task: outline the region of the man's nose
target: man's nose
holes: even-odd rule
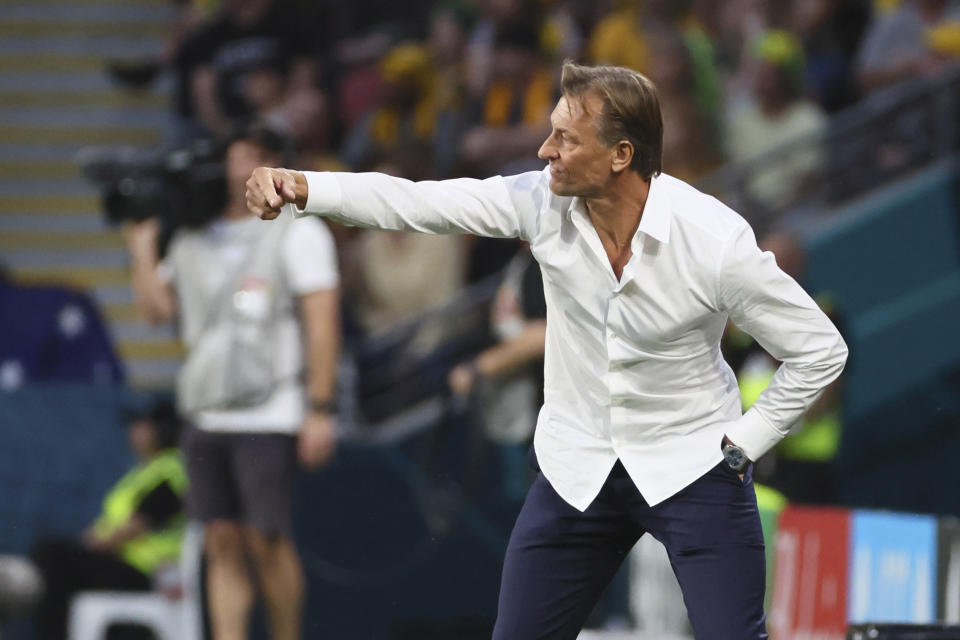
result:
[[[555,150],[548,139],[542,144],[537,153],[538,157],[542,160],[547,160],[551,159],[555,157]]]

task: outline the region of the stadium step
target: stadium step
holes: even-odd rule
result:
[[[126,257],[121,234],[104,221],[98,190],[82,178],[74,158],[85,146],[116,145],[149,147],[161,143],[167,120],[169,82],[162,79],[149,90],[128,90],[113,84],[105,70],[107,60],[134,59],[160,52],[174,16],[171,4],[165,0],[13,0],[0,4],[0,258],[19,282],[64,285],[88,290],[98,303],[134,387],[169,387],[183,354],[172,329],[151,327],[134,311]]]

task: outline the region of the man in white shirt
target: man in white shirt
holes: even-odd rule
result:
[[[811,298],[777,267],[773,255],[759,251],[750,225],[728,207],[661,171],[662,121],[655,88],[644,76],[624,68],[565,65],[563,71],[562,96],[551,117],[552,132],[538,152],[550,168],[514,176],[413,183],[377,174],[305,173],[259,167],[247,182],[247,205],[262,218],[276,218],[285,206],[297,215],[311,212],[358,225],[433,233],[465,233],[526,239],[542,270],[547,308],[544,403],[539,415],[534,444],[540,471],[518,518],[506,553],[494,639],[575,638],[595,601],[637,539],[647,531],[665,545],[679,581],[697,639],[766,639],[763,608],[764,582],[763,543],[749,463],[774,446],[842,369],[847,352],[844,340]],[[742,415],[736,377],[720,356],[719,339],[729,317],[783,363],[766,392]]]
[[[297,459],[305,468],[316,468],[328,459],[334,447],[333,396],[339,347],[339,277],[332,235],[320,219],[296,220],[282,229],[251,216],[244,203],[244,181],[258,165],[281,161],[283,141],[271,131],[254,126],[229,145],[226,156],[227,204],[221,216],[201,229],[180,228],[173,236],[164,262],[157,264],[157,221],[134,222],[126,228],[137,304],[152,322],[177,320],[188,355],[178,382],[178,400],[191,425],[182,441],[190,486],[187,498],[188,517],[204,523],[210,617],[214,640],[246,639],[255,596],[262,592],[273,640],[299,640],[305,580],[293,538],[292,495]],[[246,398],[225,399],[215,382],[225,367],[207,367],[199,376],[187,376],[201,364],[214,362],[217,345],[227,344],[224,379],[229,381],[242,370],[240,350],[250,353],[251,343],[265,349],[253,368],[261,379]],[[252,340],[233,340],[252,331]]]

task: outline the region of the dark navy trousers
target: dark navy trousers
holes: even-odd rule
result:
[[[618,460],[596,500],[582,513],[562,500],[541,473],[532,485],[511,535],[505,557],[494,640],[575,639],[598,598],[640,536],[647,532],[664,544],[678,580],[696,640],[754,640],[767,638],[763,606],[765,583],[764,545],[758,510],[750,472],[742,479],[722,462],[673,497],[650,508]]]

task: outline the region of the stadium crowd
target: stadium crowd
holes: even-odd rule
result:
[[[166,49],[154,59],[112,62],[113,77],[128,85],[142,85],[164,70],[173,75],[171,147],[202,137],[225,137],[240,124],[257,120],[290,137],[298,147],[301,169],[379,170],[414,179],[438,179],[464,175],[483,177],[540,168],[535,152],[548,129],[548,115],[557,97],[560,62],[565,59],[628,66],[648,75],[659,87],[664,115],[664,171],[694,183],[725,162],[747,161],[790,141],[815,139],[827,130],[830,115],[884,86],[915,75],[936,73],[958,53],[960,6],[948,0],[817,0],[768,3],[751,0],[602,0],[421,0],[401,5],[374,0],[347,3],[286,0],[178,2],[179,17]],[[477,240],[400,238],[337,228],[336,233],[346,275],[345,295],[363,330],[376,331],[448,296],[453,290],[505,266],[514,249]],[[824,160],[824,150],[815,144],[803,146],[751,180],[749,205],[761,209],[786,205],[807,187]],[[437,266],[443,280],[414,277],[418,262]]]

